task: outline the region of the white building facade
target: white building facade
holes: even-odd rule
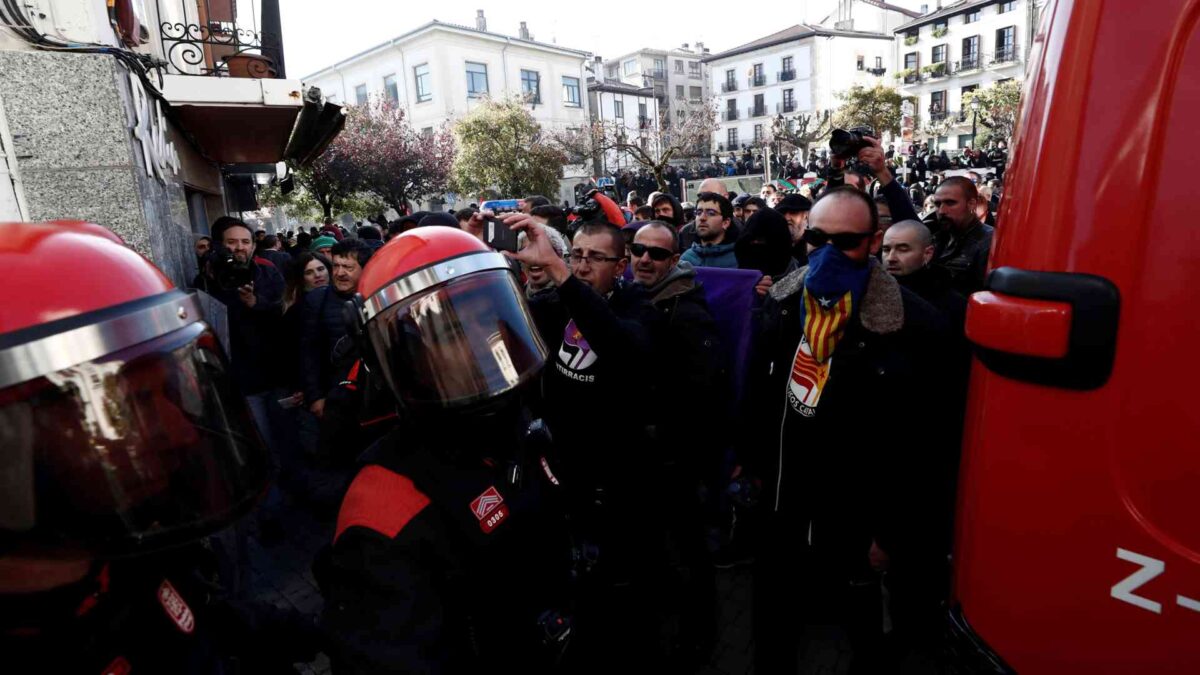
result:
[[[607,81],[603,82],[593,80],[588,84],[589,110],[593,121],[614,125],[624,133],[626,138],[648,151],[657,150],[652,146],[661,139],[658,132],[659,116],[659,101],[652,88],[634,86],[620,82]],[[638,166],[628,154],[610,150],[602,157],[597,157],[593,173],[607,175],[611,172],[623,169],[634,169]]]
[[[941,149],[961,149],[971,145],[973,116],[968,106],[963,104],[964,95],[973,90],[987,87],[1004,80],[1023,80],[1032,31],[1036,28],[1037,4],[1031,0],[963,0],[931,12],[896,29],[895,54],[896,71],[894,77],[904,95],[916,97],[916,113],[919,120],[913,141],[927,141]]]
[[[836,95],[856,85],[871,87],[884,82],[893,51],[891,36],[872,32],[841,31],[800,24],[748,44],[710,57],[708,62],[712,70],[712,89],[717,102],[719,127],[714,139],[713,151],[722,154],[759,145],[769,133],[773,118],[781,115],[785,120],[797,114],[836,109],[840,103]]]
[[[617,81],[636,87],[650,87],[657,98],[659,107],[673,122],[685,117],[688,113],[710,103],[712,95],[710,67],[703,61],[711,52],[701,41],[694,44],[684,44],[678,48],[666,50],[647,48],[604,62],[603,79],[609,81]]]
[[[523,24],[519,38],[488,31],[481,9],[474,28],[434,21],[303,78],[306,85],[316,85],[335,100],[359,105],[373,98],[388,98],[404,108],[413,127],[420,129],[437,128],[466,114],[485,98],[524,97],[534,118],[546,128],[578,127],[588,121],[585,66],[590,56],[587,52],[534,41]]]

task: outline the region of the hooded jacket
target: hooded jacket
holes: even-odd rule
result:
[[[773,209],[758,210],[747,220],[745,228],[735,244],[735,252],[738,268],[757,270],[775,280],[794,270],[795,263],[792,257],[792,243],[790,230],[784,216]]]

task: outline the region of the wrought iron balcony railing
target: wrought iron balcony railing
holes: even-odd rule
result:
[[[748,77],[748,82],[750,87],[756,87],[765,86],[766,82],[766,78],[765,74]]]
[[[796,72],[793,68],[793,70],[786,70],[778,72],[778,80],[781,82],[794,80],[796,77]]]
[[[795,101],[785,101],[777,104],[777,113],[789,113],[793,112],[797,109],[797,105]]]
[[[980,68],[980,60],[978,54],[968,54],[956,63],[955,72],[959,72],[973,70]]]
[[[763,117],[767,115],[767,111],[765,105],[761,107],[753,107],[748,108],[748,117]]]
[[[173,74],[270,79],[284,77],[281,34],[260,30],[257,17],[241,19],[237,16],[238,2],[233,0],[157,0],[160,36],[168,72]]]
[[[992,64],[1012,63],[1018,61],[1019,53],[1015,44],[1008,44],[1000,47],[996,50],[991,61]]]
[[[737,91],[738,87],[736,81],[728,80],[723,83],[721,88],[723,93],[727,93]]]
[[[724,120],[729,121],[737,120],[739,117],[739,111],[736,109],[728,109],[725,111]]]

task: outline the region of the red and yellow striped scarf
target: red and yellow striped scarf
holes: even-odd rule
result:
[[[855,310],[852,292],[848,291],[839,299],[833,302],[827,307],[823,307],[816,297],[805,287],[802,297],[804,312],[803,330],[811,351],[813,359],[818,363],[824,363],[830,358],[844,334],[847,325]]]

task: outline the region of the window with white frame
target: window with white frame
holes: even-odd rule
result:
[[[624,110],[623,101],[619,100],[614,100],[613,107],[614,117],[622,119],[624,118]]]
[[[430,101],[432,98],[432,81],[430,68],[428,64],[422,64],[414,67],[414,79],[416,92],[416,99],[418,103]]]
[[[488,94],[488,82],[487,65],[482,63],[470,62],[466,62],[467,91],[469,97],[476,97]]]
[[[384,76],[384,88],[387,99],[394,104],[398,104],[399,102],[398,88],[395,74]]]
[[[571,107],[581,107],[581,99],[580,82],[579,78],[575,77],[564,76],[562,79],[563,85],[563,97],[564,105]]]
[[[368,97],[367,86],[364,84],[360,84],[355,87],[355,97],[357,105],[365,105],[368,101]]]
[[[541,104],[540,93],[540,75],[537,71],[522,69],[520,72],[522,92],[523,97],[528,103]]]

